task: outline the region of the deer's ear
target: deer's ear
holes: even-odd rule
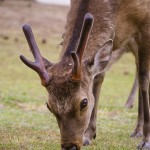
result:
[[[94,76],[96,76],[98,74],[103,73],[101,72],[105,71],[106,68],[110,60],[113,46],[113,42],[114,41],[110,40],[106,42],[97,52],[94,59],[94,64],[92,70]]]

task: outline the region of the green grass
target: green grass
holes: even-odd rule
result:
[[[5,35],[12,35],[9,40],[5,40],[0,36],[0,112],[0,149],[5,150],[11,149],[12,150],[18,150],[22,149],[29,150],[60,150],[60,137],[59,130],[55,118],[47,109],[45,103],[47,100],[47,91],[40,85],[40,81],[38,75],[24,65],[19,59],[19,55],[22,54],[32,59],[26,42],[19,25],[17,29],[13,28],[2,30],[1,33]],[[137,103],[131,111],[123,108],[133,82],[135,68],[133,56],[130,54],[125,54],[123,58],[108,71],[104,82],[102,88],[98,111],[97,132],[97,137],[90,146],[81,148],[84,150],[134,150],[139,142],[139,139],[130,139],[129,136],[135,125],[137,113]],[[49,34],[45,36],[49,41],[44,45],[40,43],[42,36],[37,36],[42,34],[44,29],[39,31],[33,23],[38,43],[43,55],[54,62],[58,60],[60,49],[61,48],[56,45],[61,42],[61,32],[58,31],[50,36],[50,39],[48,39]],[[66,14],[66,9],[48,6],[51,8],[49,10],[47,6],[42,6],[46,15],[47,9],[50,11],[59,10],[57,14],[57,23],[61,13]],[[19,37],[19,42],[14,42],[15,36]],[[43,26],[41,21],[41,25],[40,30]]]
[[[59,141],[60,136],[58,127],[54,117],[47,109],[45,105],[47,98],[47,94],[45,89],[40,85],[40,81],[38,77],[34,72],[23,65],[19,59],[19,50],[16,50],[12,41],[8,41],[8,45],[4,45],[1,48],[2,52],[0,58],[1,56],[2,63],[0,67],[0,70],[2,70],[0,78],[0,104],[4,107],[0,109],[0,149],[46,149],[55,150],[60,149]],[[97,132],[97,138],[93,142],[91,146],[85,147],[82,149],[98,149],[102,150],[111,149],[117,150],[124,149],[134,149],[140,140],[130,139],[129,137],[130,133],[133,129],[136,120],[136,116],[137,106],[132,110],[128,110],[124,108],[124,104],[126,100],[133,81],[134,71],[134,62],[132,57],[130,54],[126,54],[118,63],[114,65],[112,69],[107,73],[102,89],[101,94],[98,113]],[[50,59],[54,58],[53,55],[58,55],[58,53],[52,55]],[[128,72],[127,76],[124,72]]]

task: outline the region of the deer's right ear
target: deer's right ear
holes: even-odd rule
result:
[[[94,64],[92,69],[93,75],[94,76],[95,76],[103,72],[103,70],[104,72],[110,60],[113,47],[113,42],[114,41],[110,40],[106,42],[97,52],[94,58]]]

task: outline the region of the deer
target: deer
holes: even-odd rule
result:
[[[121,48],[128,47],[135,57],[135,63],[137,68],[137,72],[139,88],[139,102],[137,122],[131,137],[143,137],[141,143],[136,147],[139,149],[150,149],[150,123],[149,100],[149,77],[150,45],[149,41],[150,35],[150,0],[91,0],[71,0],[71,6],[68,13],[64,40],[59,62],[54,64],[42,56],[35,41],[31,28],[27,24],[23,26],[23,30],[32,53],[35,59],[35,63],[30,61],[21,55],[20,58],[26,65],[38,73],[41,80],[41,84],[46,88],[49,96],[47,103],[47,107],[55,116],[60,129],[61,143],[61,150],[80,150],[82,146],[91,144],[92,140],[96,138],[96,129],[97,107],[100,96],[100,91],[105,75],[105,71],[111,59],[112,51]]]

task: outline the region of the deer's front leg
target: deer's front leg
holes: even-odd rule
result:
[[[143,105],[142,94],[140,89],[139,87],[139,91],[138,104],[138,114],[137,123],[135,128],[133,132],[130,136],[130,137],[134,137],[137,138],[142,137],[143,133],[143,124],[144,120],[143,116],[144,118],[143,113]]]
[[[150,150],[150,119],[149,102],[149,72],[150,54],[148,50],[146,52],[146,49],[141,49],[143,50],[139,50],[139,85],[141,92],[143,104],[144,121],[143,130],[143,139],[139,146],[138,145],[138,149],[143,149]]]
[[[84,145],[89,145],[91,143],[92,139],[95,139],[96,137],[96,124],[97,110],[99,98],[101,86],[103,82],[104,78],[104,72],[103,74],[97,75],[94,80],[93,85],[93,92],[95,100],[95,103],[92,113],[89,125],[85,133],[84,138],[85,138],[84,141]]]

